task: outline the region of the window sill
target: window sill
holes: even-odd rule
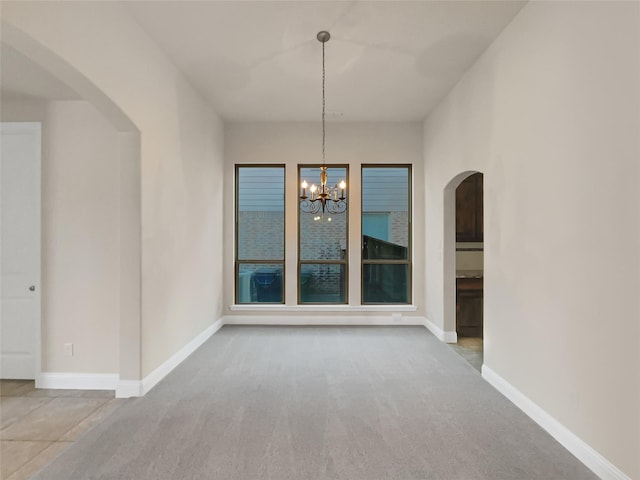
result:
[[[290,312],[364,312],[368,311],[375,312],[413,312],[417,311],[417,305],[397,304],[373,305],[293,305],[271,304],[235,304],[228,307],[232,311]]]

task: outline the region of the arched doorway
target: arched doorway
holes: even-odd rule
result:
[[[484,340],[483,317],[484,277],[483,178],[483,173],[470,171],[456,176],[445,189],[445,266],[445,324],[449,326],[448,330],[455,330],[457,342],[451,347],[480,372],[483,360]]]
[[[21,57],[20,64],[12,63],[13,67],[28,67],[27,72],[36,71],[43,74],[39,84],[44,92],[41,100],[37,92],[30,91],[30,98],[49,103],[68,100],[75,102],[81,99],[102,115],[114,132],[113,153],[112,159],[117,163],[116,171],[119,199],[115,207],[117,211],[119,239],[117,245],[120,261],[118,268],[120,280],[116,305],[117,313],[113,321],[119,336],[116,340],[116,347],[110,351],[112,364],[117,364],[117,379],[111,374],[94,376],[90,388],[125,390],[128,382],[138,383],[141,377],[140,344],[141,317],[140,264],[141,260],[140,179],[140,134],[133,122],[108,95],[62,58],[21,30],[3,21],[2,26],[2,45]],[[43,316],[42,321],[36,321],[35,387],[61,388],[56,385],[52,386],[51,376],[44,378],[42,353],[46,339],[41,338],[41,330],[46,332],[49,327],[47,316]],[[81,374],[67,383],[73,388],[78,384],[85,389],[89,384]],[[63,95],[59,98],[61,84],[74,93],[73,98]],[[43,282],[42,289],[45,295],[50,294],[52,282]],[[65,356],[73,356],[73,343],[65,344]],[[46,117],[37,120],[43,124],[51,119],[48,109]],[[45,85],[50,78],[56,83],[51,86]],[[43,172],[43,183],[47,183],[46,172]],[[136,393],[124,392],[123,397]]]

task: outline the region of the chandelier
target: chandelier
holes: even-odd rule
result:
[[[321,31],[317,34],[317,38],[322,44],[322,165],[320,168],[320,181],[319,186],[312,184],[310,188],[305,179],[301,185],[300,206],[301,212],[313,214],[322,213],[338,214],[343,213],[347,210],[346,193],[346,183],[343,179],[338,186],[338,183],[333,187],[327,184],[328,178],[327,167],[325,163],[325,140],[326,136],[325,121],[325,44],[330,38],[329,32],[325,31]],[[306,194],[309,187],[309,196]]]

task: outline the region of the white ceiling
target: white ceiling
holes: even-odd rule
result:
[[[513,0],[499,1],[311,1],[154,1],[121,1],[123,6],[226,121],[314,121],[321,117],[321,45],[316,38],[317,31],[328,29],[333,37],[326,45],[326,106],[329,120],[364,121],[410,121],[423,119],[520,10],[526,2]],[[67,98],[75,94],[17,52],[2,46],[2,95],[54,98]]]

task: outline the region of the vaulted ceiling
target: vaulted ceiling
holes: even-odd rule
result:
[[[316,38],[317,31],[329,30],[333,38],[326,44],[326,81],[328,118],[349,121],[410,121],[423,119],[508,24],[524,5],[523,1],[445,1],[167,1],[121,2],[122,6],[159,46],[226,121],[313,121],[319,119],[321,106],[321,45]],[[2,84],[12,86],[12,95],[17,95],[15,76],[21,77],[19,68],[29,68],[17,61],[6,62],[3,57]],[[42,94],[50,97],[57,89],[47,89],[43,79]],[[30,96],[37,95],[32,84]]]

